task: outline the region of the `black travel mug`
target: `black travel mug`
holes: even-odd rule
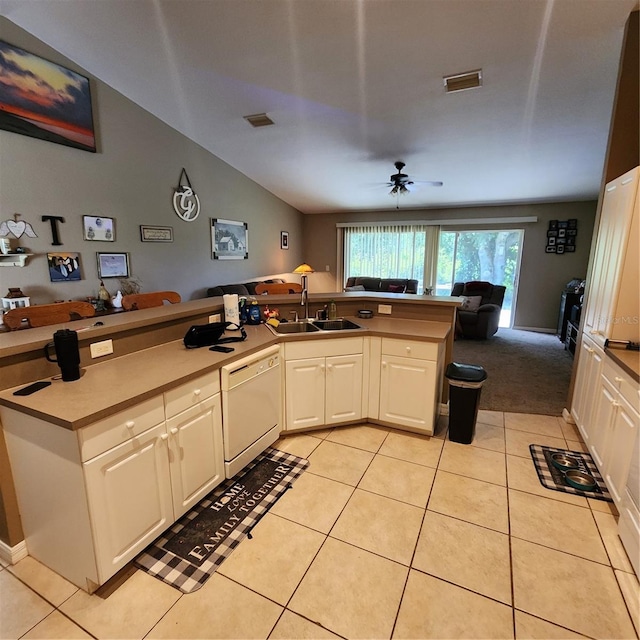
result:
[[[73,381],[80,378],[80,357],[77,333],[71,330],[65,329],[54,332],[53,341],[44,346],[46,360],[56,362],[61,369],[63,381]],[[54,347],[57,358],[55,360],[51,355],[49,350]]]

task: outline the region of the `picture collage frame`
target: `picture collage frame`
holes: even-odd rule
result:
[[[576,241],[578,229],[577,219],[569,219],[567,220],[550,220],[548,226],[545,253],[553,253],[557,254],[572,253],[576,251]]]

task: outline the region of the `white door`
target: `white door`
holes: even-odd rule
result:
[[[325,416],[326,424],[333,424],[361,419],[362,413],[363,356],[359,354],[352,355],[326,357],[326,375]]]
[[[421,431],[429,435],[433,434],[435,418],[435,404],[437,373],[437,363],[432,361],[383,355],[381,364],[380,419]]]
[[[286,362],[286,382],[285,389],[286,411],[286,429],[298,429],[325,425],[325,358],[310,358],[290,361]]]
[[[169,475],[169,460],[166,442],[167,438],[165,424],[163,423],[83,464],[94,538],[99,580],[101,584],[132,559],[174,522]]]
[[[640,417],[622,396],[618,396],[615,416],[612,427],[612,433],[609,447],[606,453],[605,481],[619,510],[624,496],[633,454],[640,422]]]
[[[169,433],[169,454],[174,516],[177,519],[218,485],[225,478],[224,469],[221,410],[221,397],[219,393],[202,402],[197,406],[181,413],[167,421],[167,429]]]

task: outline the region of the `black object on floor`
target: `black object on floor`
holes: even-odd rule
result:
[[[251,537],[251,530],[308,466],[309,461],[275,449],[269,448],[234,477],[225,481],[183,517],[135,559],[135,564],[147,572],[185,593],[190,593],[200,588],[245,537]]]
[[[448,426],[449,440],[464,444],[470,444],[474,437],[482,385],[488,375],[482,366],[451,362],[446,369],[445,375],[449,383],[449,417]]]
[[[569,493],[595,499],[613,502],[605,483],[594,461],[589,453],[578,452],[531,444],[529,448],[539,480],[545,488]],[[583,490],[574,488],[566,482],[565,473],[554,465],[551,456],[555,453],[560,453],[575,459],[578,463],[577,470],[587,474],[595,479],[597,486],[592,490]]]

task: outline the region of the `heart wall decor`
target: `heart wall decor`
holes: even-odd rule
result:
[[[38,237],[30,223],[22,220],[18,221],[17,219],[21,214],[14,214],[14,219],[5,221],[0,224],[0,237],[6,237],[10,234],[19,239],[24,234],[31,238]]]

